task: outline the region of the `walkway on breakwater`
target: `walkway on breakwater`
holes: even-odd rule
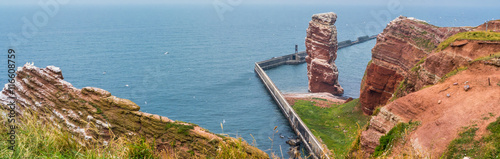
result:
[[[326,152],[328,151],[326,147],[327,146],[323,147],[321,143],[315,137],[305,124],[295,112],[288,102],[286,100],[283,95],[268,76],[260,66],[257,62],[255,65],[255,71],[259,76],[262,81],[273,98],[278,105],[282,112],[288,120],[292,129],[296,132],[297,136],[300,136],[301,142],[313,158],[323,158],[330,159]]]
[[[305,124],[295,112],[291,106],[286,100],[281,92],[265,72],[264,70],[280,66],[286,64],[297,64],[304,63],[307,55],[306,51],[296,52],[296,53],[273,58],[255,63],[255,71],[266,87],[268,91],[273,98],[284,115],[288,120],[291,127],[300,138],[302,142],[301,142],[313,158],[319,158],[330,159],[327,152],[329,151],[327,147],[321,143],[316,138]],[[360,37],[355,41],[346,40],[338,43],[338,49],[344,48],[350,46],[371,40],[371,39],[375,39],[377,35],[367,36]]]
[[[291,65],[305,63],[305,58],[307,55],[306,51],[303,51],[295,53],[277,57],[274,57],[270,59],[258,62],[257,63],[261,68],[265,70],[277,67],[283,65]],[[338,49],[341,49],[347,47],[365,42],[376,38],[377,36],[378,35],[374,35],[372,36],[366,36],[358,37],[356,41],[346,40],[338,43]]]

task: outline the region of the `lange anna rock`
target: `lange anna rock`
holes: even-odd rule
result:
[[[307,36],[305,42],[307,55],[306,59],[308,72],[309,86],[309,92],[327,92],[336,95],[342,95],[344,91],[338,82],[338,77],[339,73],[334,61],[336,60],[338,47],[337,38],[337,31],[334,24],[336,21],[337,15],[332,12],[326,13],[316,14],[312,16],[312,20],[309,22],[309,26],[307,30]]]

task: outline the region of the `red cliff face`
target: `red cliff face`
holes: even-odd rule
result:
[[[372,51],[372,62],[367,66],[366,75],[363,79],[360,93],[360,101],[363,107],[364,113],[371,114],[375,107],[386,104],[388,100],[392,97],[395,90],[398,86],[400,82],[406,78],[411,68],[418,62],[429,54],[438,44],[446,39],[450,36],[468,29],[464,28],[438,27],[417,19],[400,16],[389,23],[382,33],[378,35],[376,44]]]
[[[396,144],[391,148],[393,153],[384,157],[389,158],[407,158],[400,150],[405,150],[405,152],[412,152],[419,158],[439,158],[446,149],[447,145],[458,136],[458,132],[463,128],[476,124],[480,131],[485,131],[487,125],[497,119],[500,115],[496,114],[490,118],[485,119],[483,115],[492,112],[500,112],[500,98],[497,97],[500,92],[500,87],[492,84],[500,82],[500,58],[496,58],[488,61],[479,61],[468,65],[468,69],[432,86],[416,92],[411,93],[392,102],[382,107],[379,113],[371,119],[368,128],[360,134],[360,146],[363,152],[371,154],[380,143],[380,138],[385,135],[395,126],[401,122],[417,121],[421,124],[405,137],[406,143],[399,145]],[[470,86],[471,90],[463,90],[466,85]],[[488,84],[488,79],[491,80],[492,85]],[[452,95],[447,98],[447,94]]]
[[[480,30],[486,28],[485,24],[475,28],[442,28],[432,27],[424,32],[422,28],[430,25],[420,22],[400,17],[401,21],[397,22],[391,22],[377,40],[377,44],[373,50],[373,58],[366,71],[367,75],[363,80],[360,100],[366,113],[370,115],[375,105],[384,105],[378,114],[371,119],[367,130],[363,131],[360,137],[360,146],[363,152],[372,153],[379,144],[379,139],[386,134],[397,124],[401,122],[418,121],[422,124],[407,137],[407,144],[391,147],[396,150],[409,147],[418,154],[425,157],[439,158],[445,150],[447,145],[456,137],[461,127],[469,126],[488,112],[500,112],[498,93],[500,89],[494,83],[500,82],[500,58],[492,56],[500,51],[500,41],[464,40],[452,41],[449,46],[442,49],[425,50],[425,47],[420,46],[412,39],[424,39],[441,42],[447,38],[459,32]],[[394,94],[394,90],[402,79],[406,80],[402,86],[411,88],[406,96],[400,95],[398,99],[386,104],[388,99]],[[461,67],[468,69],[448,78],[443,78],[450,72]],[[479,130],[483,130],[491,122],[498,117],[494,117],[490,120],[478,123]],[[487,30],[499,32],[493,28],[498,21],[489,21]],[[387,157],[402,158],[402,154],[394,153]],[[398,32],[405,32],[410,34],[397,36]],[[432,37],[440,37],[434,38],[425,37],[433,31]],[[421,56],[425,57],[419,62],[415,61]],[[422,90],[425,85],[430,86]],[[474,62],[477,58],[482,59]],[[464,89],[466,85],[469,89]]]
[[[307,30],[307,35],[305,43],[306,47],[306,51],[308,55],[306,59],[308,71],[309,87],[309,92],[327,92],[335,95],[339,95],[343,94],[343,89],[338,82],[338,71],[334,62],[337,56],[337,32],[334,24],[336,21],[337,15],[331,12],[330,13],[314,14]]]

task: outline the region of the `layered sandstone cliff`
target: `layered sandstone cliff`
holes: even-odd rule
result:
[[[367,153],[371,154],[379,144],[380,137],[385,135],[397,124],[401,122],[417,121],[421,124],[404,138],[408,142],[394,147],[391,149],[403,149],[403,147],[410,151],[421,156],[436,158],[440,157],[450,142],[457,137],[462,128],[474,125],[478,127],[478,131],[484,134],[487,125],[500,116],[500,104],[500,99],[498,95],[500,92],[500,86],[495,84],[500,82],[500,59],[496,59],[496,65],[480,62],[476,62],[470,65],[468,69],[459,73],[443,82],[416,92],[412,93],[400,98],[381,108],[379,113],[371,119],[368,129],[362,132],[360,139],[360,145],[362,150]],[[403,153],[393,153],[392,156],[396,156],[403,157]],[[465,90],[464,86],[469,86],[471,90]]]
[[[337,15],[332,12],[327,13],[317,14],[312,16],[312,19],[307,30],[307,36],[305,42],[307,55],[306,59],[308,72],[309,86],[309,92],[327,92],[335,95],[339,95],[343,94],[343,89],[338,82],[338,77],[339,73],[334,61],[336,61],[338,44],[337,43],[337,31],[335,25]]]
[[[7,83],[0,94],[0,106],[8,110],[7,103],[13,100],[8,97],[16,97],[17,106],[15,110],[18,115],[22,118],[23,113],[31,113],[39,116],[45,124],[50,124],[70,132],[76,136],[81,138],[82,141],[103,143],[109,140],[111,136],[132,137],[134,136],[145,137],[150,140],[154,140],[158,151],[165,149],[170,149],[176,146],[176,157],[181,158],[204,157],[215,156],[220,142],[232,143],[233,139],[228,137],[222,138],[200,127],[193,124],[176,121],[158,115],[141,112],[139,111],[140,107],[132,101],[112,96],[110,92],[98,88],[86,87],[79,89],[74,87],[69,83],[65,81],[60,68],[52,66],[48,66],[45,68],[39,68],[27,63],[16,71],[14,95],[10,95]],[[253,156],[264,158],[268,157],[265,153],[245,143],[244,145],[244,151]]]
[[[479,134],[484,133],[486,126],[500,116],[497,112],[500,112],[500,97],[500,59],[498,55],[500,51],[500,34],[494,33],[495,29],[487,29],[491,32],[474,32],[485,28],[485,24],[475,28],[438,28],[420,21],[401,17],[396,22],[392,21],[378,38],[377,43],[373,51],[372,63],[368,65],[367,72],[361,91],[360,101],[362,102],[365,113],[370,114],[374,106],[381,105],[380,112],[371,119],[368,129],[362,132],[360,139],[360,146],[364,152],[373,153],[380,140],[381,136],[385,135],[397,124],[401,122],[418,121],[422,123],[407,137],[404,144],[391,148],[397,150],[408,149],[422,157],[439,158],[445,150],[448,144],[457,137],[462,127],[467,127],[475,124],[478,128]],[[432,31],[436,31],[431,35],[437,43],[427,51],[410,39],[421,39]],[[388,84],[393,87],[388,90],[378,92],[373,91],[376,87],[387,88]],[[398,158],[403,157],[401,153],[393,153],[392,156]],[[401,97],[391,102],[387,103],[390,97]],[[410,34],[397,36],[402,30]],[[488,22],[489,26],[495,26],[496,21]],[[431,30],[419,30],[429,25]],[[490,114],[491,118],[485,118],[485,114]],[[397,95],[393,92],[399,86]],[[434,38],[441,34],[441,38]],[[410,47],[414,51],[407,51]],[[433,49],[439,44],[439,48]],[[394,78],[395,74],[399,78]]]
[[[500,32],[500,20],[491,20],[493,21],[489,21],[479,26],[474,29],[476,31],[483,31],[487,30],[489,31]]]
[[[401,81],[405,79],[409,73],[411,68],[423,58],[427,56],[443,41],[452,35],[469,30],[471,28],[457,27],[439,27],[429,24],[424,21],[400,16],[389,23],[382,33],[378,35],[376,44],[372,51],[372,60],[368,65],[365,72],[365,76],[362,81],[360,93],[360,101],[363,107],[363,111],[367,114],[371,114],[376,106],[385,105],[392,96]]]

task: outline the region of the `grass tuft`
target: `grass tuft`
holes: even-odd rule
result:
[[[143,137],[141,137],[141,138],[135,141],[128,144],[127,145],[129,155],[128,156],[129,158],[138,159],[143,159],[160,158],[155,155],[156,150],[154,142],[149,142]]]
[[[500,52],[493,54],[490,56],[490,55],[482,57],[477,58],[470,62],[471,63],[478,61],[485,61],[495,58],[500,58]]]
[[[413,68],[411,68],[412,73],[413,72],[418,72],[416,71],[420,70],[421,66],[420,65],[424,63],[426,59],[426,57],[422,58],[419,62],[417,62]]]
[[[395,90],[392,97],[388,100],[392,102],[393,101],[404,95],[403,93],[405,93],[408,88],[408,87],[412,87],[414,86],[409,84],[407,79],[405,79],[401,81],[399,85]]]
[[[479,140],[474,140],[478,128],[474,126],[466,127],[463,128],[462,132],[459,133],[459,137],[455,139],[448,145],[447,149],[443,155],[443,157],[448,158],[463,158],[466,156],[472,158],[500,158],[500,117],[498,117],[496,121],[491,123],[487,127],[488,133]]]
[[[385,135],[380,138],[380,144],[375,148],[375,152],[373,154],[374,158],[382,155],[387,152],[390,152],[390,148],[398,141],[405,137],[405,135],[409,132],[414,130],[419,124],[419,122],[410,122],[408,123],[400,123],[398,124],[394,127]]]
[[[483,31],[472,31],[470,32],[466,32],[458,33],[450,37],[438,45],[440,46],[437,47],[437,51],[441,51],[448,47],[449,45],[455,41],[460,40],[471,40],[490,41],[500,41],[500,34],[499,32]]]
[[[173,122],[168,122],[167,124],[166,122],[165,129],[167,130],[172,128],[176,129],[176,132],[180,134],[189,135],[189,131],[195,128],[193,126],[188,124],[188,125],[181,124]]]
[[[311,99],[323,101],[327,101],[327,99],[319,98],[313,98]]]
[[[460,67],[456,69],[451,71],[442,77],[441,77],[440,81],[442,82],[446,80],[448,78],[455,75],[460,72],[468,69],[469,68],[465,66],[461,66],[463,67]]]

